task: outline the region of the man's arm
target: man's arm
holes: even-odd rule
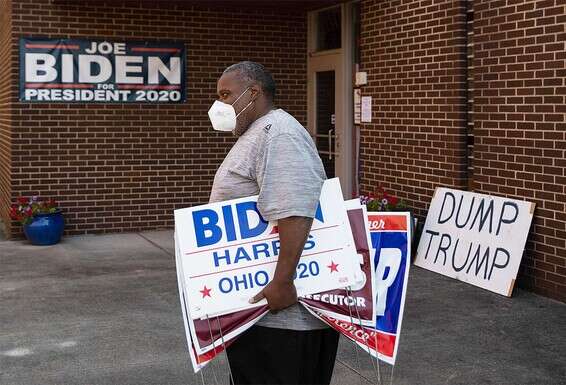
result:
[[[249,301],[254,304],[262,299],[266,298],[272,312],[276,312],[297,303],[297,295],[294,280],[297,266],[312,225],[313,219],[311,218],[294,216],[277,220],[280,239],[280,251],[278,260],[273,278],[269,284],[260,292]]]

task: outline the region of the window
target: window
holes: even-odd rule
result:
[[[341,48],[341,6],[336,7],[320,11],[316,14],[317,37],[316,46],[316,51],[328,50]]]

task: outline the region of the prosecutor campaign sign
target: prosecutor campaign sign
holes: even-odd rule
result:
[[[390,364],[394,364],[397,355],[409,274],[411,250],[409,241],[412,239],[410,223],[411,219],[409,213],[394,213],[368,213],[368,218],[376,269],[376,311],[377,315],[376,326],[378,333],[378,345],[380,357]]]
[[[276,223],[267,223],[256,209],[257,196],[183,209],[175,210],[175,227],[186,293],[190,300],[188,311],[192,319],[224,314],[266,304],[265,300],[253,305],[249,304],[249,299],[259,292],[270,281],[278,259],[280,244]],[[337,178],[326,181],[322,189],[319,205],[297,269],[295,284],[299,296],[354,285],[357,276],[362,275],[345,208],[339,182]]]
[[[320,306],[303,303],[310,312],[324,322],[357,344],[370,354],[394,366],[398,349],[410,264],[410,217],[409,213],[393,212],[369,212],[368,217],[368,226],[370,231],[372,255],[374,259],[375,273],[375,279],[374,302],[376,314],[376,318],[371,326],[357,320],[353,317],[346,319]],[[357,311],[355,307],[349,310],[355,315]]]
[[[335,319],[353,322],[371,326],[375,325],[376,318],[374,273],[375,269],[373,255],[370,255],[370,236],[367,224],[367,212],[365,206],[361,204],[359,199],[353,199],[345,202],[353,238],[357,253],[357,261],[363,274],[359,282],[347,288],[337,289],[301,297],[299,301]]]
[[[173,102],[181,102],[185,100],[185,49],[183,43],[173,42],[116,42],[89,40],[20,38],[20,101],[31,102],[148,102],[152,103]]]
[[[535,208],[534,203],[506,198],[444,188],[438,188],[434,194],[420,241],[415,262],[416,265],[506,296],[511,296]]]

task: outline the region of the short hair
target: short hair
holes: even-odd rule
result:
[[[260,63],[249,61],[244,61],[231,65],[224,70],[223,74],[233,72],[237,72],[240,79],[247,83],[256,82],[260,85],[263,91],[270,101],[274,101],[276,90],[276,84],[270,72]]]

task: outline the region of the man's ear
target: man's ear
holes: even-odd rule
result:
[[[255,100],[256,99],[260,96],[261,92],[261,88],[257,85],[254,85],[250,87],[251,91],[252,98]]]

